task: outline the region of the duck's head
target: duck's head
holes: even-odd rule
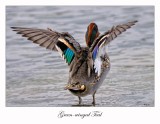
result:
[[[100,34],[98,30],[98,26],[94,23],[92,23],[94,22],[90,23],[87,29],[87,31],[85,35],[85,38],[87,46],[90,47],[95,39],[100,35],[98,34]]]

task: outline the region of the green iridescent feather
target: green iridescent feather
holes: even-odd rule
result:
[[[70,64],[74,56],[74,52],[69,48],[67,48],[64,52],[64,56],[65,58],[67,63]]]

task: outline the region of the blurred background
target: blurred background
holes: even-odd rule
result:
[[[111,69],[102,85],[97,92],[96,97],[96,107],[100,106],[107,107],[111,106],[115,107],[142,106],[154,106],[154,6],[6,6],[6,106],[44,106],[63,107],[76,105],[78,102],[78,98],[74,96],[68,91],[64,90],[64,88],[67,83],[69,69],[67,65],[59,55],[57,52],[50,51],[36,45],[12,31],[11,26],[39,28],[43,29],[50,28],[59,32],[69,32],[82,46],[86,46],[84,37],[89,23],[94,22],[98,25],[100,32],[103,33],[108,30],[113,26],[125,23],[129,21],[138,20],[138,23],[117,38],[112,42],[110,44],[107,51],[110,57],[111,63]],[[90,95],[82,98],[84,106],[91,105],[92,100],[92,96]]]

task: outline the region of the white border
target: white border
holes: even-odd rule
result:
[[[0,0],[0,71],[0,112],[1,116],[0,123],[11,124],[47,124],[64,123],[62,124],[69,123],[101,123],[116,124],[120,123],[127,124],[159,124],[160,120],[158,115],[160,115],[160,79],[159,81],[160,75],[160,55],[159,57],[160,51],[160,42],[159,38],[160,26],[160,2],[155,0],[137,0],[139,1],[133,0],[94,0],[78,0],[80,1],[74,0],[58,0],[58,2],[53,1],[49,0],[41,1],[43,0],[36,0],[32,1],[26,0],[22,2],[22,0]],[[121,108],[121,107],[84,107],[72,107],[74,108],[68,107],[69,108],[61,107],[9,107],[5,107],[5,6],[8,5],[155,5],[155,42],[155,79],[155,107],[129,107],[131,108],[125,107]],[[83,113],[87,113],[94,110],[98,111],[102,111],[103,113],[102,117],[98,118],[83,118],[85,119],[77,118],[71,118],[67,117],[59,119],[57,116],[60,110],[64,110],[67,113],[77,113],[75,112]]]

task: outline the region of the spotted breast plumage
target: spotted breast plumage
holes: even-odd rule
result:
[[[79,100],[79,104],[83,103],[81,97],[91,94],[93,98],[93,100],[92,104],[95,105],[95,94],[98,89],[101,85],[110,69],[110,60],[106,50],[108,44],[120,34],[133,26],[138,21],[132,21],[121,25],[114,26],[109,30],[106,32],[102,34],[99,33],[98,26],[94,23],[90,23],[87,29],[85,36],[86,43],[86,47],[81,47],[80,45],[69,33],[65,32],[60,33],[49,28],[45,30],[43,29],[28,28],[18,27],[10,27],[19,34],[22,34],[23,37],[26,37],[34,43],[38,44],[41,46],[54,51],[58,51],[60,54],[65,60],[69,67],[69,77],[67,85],[66,84],[65,89],[70,91],[74,95],[78,96]]]

